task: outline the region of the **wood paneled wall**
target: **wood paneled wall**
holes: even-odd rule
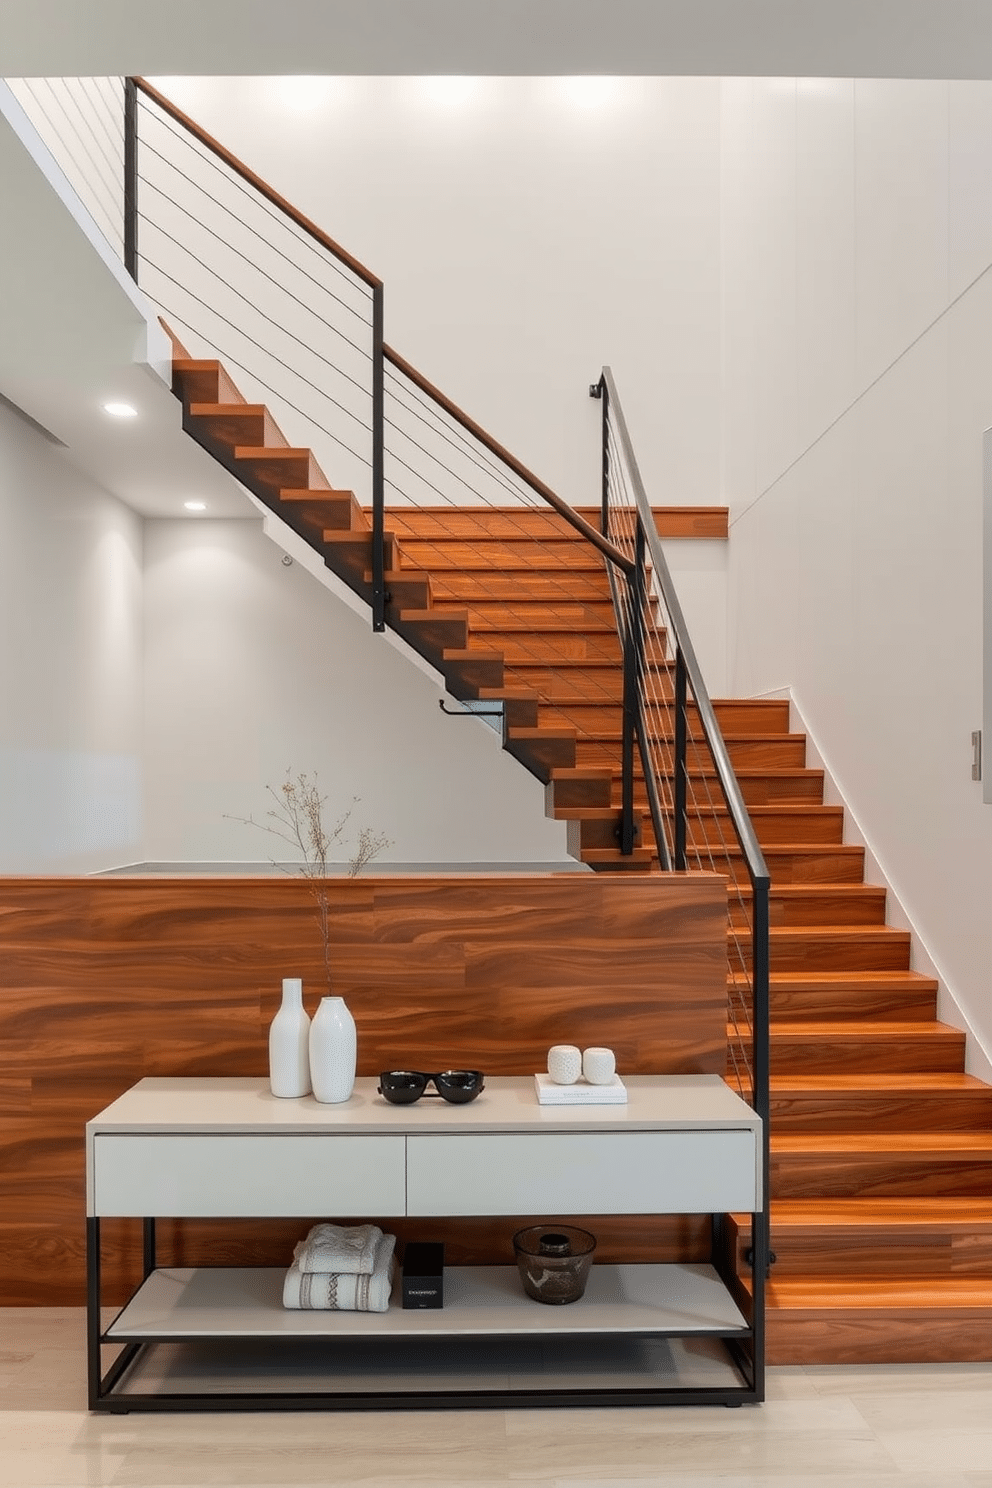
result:
[[[326,990],[314,904],[303,881],[278,877],[0,878],[0,1304],[75,1305],[84,1301],[84,1123],[144,1075],[265,1075],[267,1026],[278,1006],[282,976],[302,975],[309,1010]],[[724,1071],[726,1040],[726,888],[719,876],[496,875],[338,878],[329,882],[335,992],[345,997],[357,1020],[360,1074],[392,1067],[470,1067],[505,1074],[540,1070],[552,1042],[615,1047],[621,1073]],[[282,1264],[302,1224],[213,1225],[172,1222],[161,1226],[165,1261]],[[701,1221],[602,1220],[595,1225],[604,1259],[708,1254],[708,1230]],[[431,1223],[431,1237],[447,1240],[450,1260],[509,1259],[509,1237],[519,1221]],[[108,1288],[123,1296],[137,1276],[138,1225],[117,1221],[107,1229]]]

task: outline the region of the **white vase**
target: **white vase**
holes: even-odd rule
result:
[[[350,1099],[355,1080],[357,1056],[357,1043],[355,1021],[341,996],[323,997],[310,1027],[309,1044],[310,1074],[314,1096],[320,1103],[338,1103]]]
[[[298,978],[284,978],[282,982],[282,1003],[269,1028],[269,1074],[271,1091],[274,1096],[287,1098],[307,1095],[311,1089],[309,1054],[310,1019],[304,1008],[302,998],[302,980]]]

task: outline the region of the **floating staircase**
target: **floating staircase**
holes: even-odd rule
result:
[[[713,705],[770,871],[772,1248],[777,1257],[768,1292],[768,1360],[783,1363],[992,1359],[992,1088],[964,1074],[964,1036],[936,1020],[936,982],[910,970],[910,935],[885,923],[885,891],[863,883],[864,851],[843,841],[843,809],[823,804],[823,772],[806,768],[806,737],[790,731],[788,704],[776,701],[724,700]],[[548,814],[573,823],[583,860],[596,870],[650,872],[658,866],[643,783],[639,786],[640,840],[631,856],[618,850],[621,707],[620,652],[604,563],[562,517],[550,509],[398,508],[386,513],[387,621],[440,672],[454,697],[502,703],[505,748],[545,784]],[[193,360],[176,342],[173,380],[188,432],[321,554],[327,566],[364,598],[371,599],[371,522],[351,492],[335,489],[308,450],[290,447],[266,409],[246,402],[218,362]],[[724,811],[706,808],[689,831],[700,849],[731,838]],[[740,1289],[748,1288],[749,1217],[736,1216],[728,1234]],[[716,799],[715,779],[698,765],[689,779],[696,804]],[[706,531],[705,518],[693,509],[691,536]],[[740,918],[734,887],[729,934]],[[654,685],[671,688],[664,665]],[[746,874],[731,867],[746,898]]]

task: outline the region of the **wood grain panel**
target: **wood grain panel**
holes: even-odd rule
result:
[[[267,1026],[277,1008],[283,975],[302,976],[310,1011],[326,988],[313,902],[302,880],[265,877],[0,879],[0,1304],[78,1305],[84,1297],[84,1129],[85,1121],[144,1075],[191,1074],[265,1075]],[[402,1065],[481,1067],[490,1073],[526,1073],[541,1067],[551,1042],[614,1044],[627,1073],[724,1069],[726,882],[714,875],[606,879],[594,875],[494,875],[331,880],[333,991],[345,996],[357,1020],[361,1073]],[[282,1264],[309,1218],[274,1226],[161,1224],[163,1257],[175,1264],[224,1260]],[[709,1251],[708,1223],[610,1218],[594,1224],[606,1258],[701,1260]],[[515,1221],[446,1221],[441,1234],[455,1260],[505,1260]],[[140,1227],[123,1221],[107,1228],[105,1254],[110,1296],[123,1297],[138,1278]]]

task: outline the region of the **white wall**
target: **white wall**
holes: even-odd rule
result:
[[[992,1002],[987,975],[992,956],[992,817],[970,775],[970,735],[982,718],[982,433],[992,416],[992,85],[888,82],[786,83],[780,80],[724,84],[724,493],[731,505],[730,674],[735,692],[791,690],[866,838],[944,980],[987,1051],[992,1050]]]
[[[0,407],[0,812],[0,871],[8,873],[86,872],[141,858],[141,521],[136,515],[72,468],[40,436],[4,407]]]
[[[152,520],[145,524],[145,742],[148,861],[256,861],[293,856],[275,840],[227,818],[265,815],[267,784],[278,788],[289,770],[317,773],[331,821],[357,797],[352,824],[369,826],[392,840],[379,861],[399,863],[575,862],[566,858],[566,825],[544,819],[542,785],[500,749],[498,736],[479,720],[452,719],[440,714],[438,687],[349,608],[327,592],[301,564],[282,565],[280,549],[263,535],[261,522]]]
[[[718,79],[350,78],[323,79],[173,78],[160,80],[163,91],[385,281],[386,339],[572,504],[599,502],[599,406],[586,395],[605,361],[613,366],[652,502],[672,504],[713,502],[719,478],[719,83]]]

